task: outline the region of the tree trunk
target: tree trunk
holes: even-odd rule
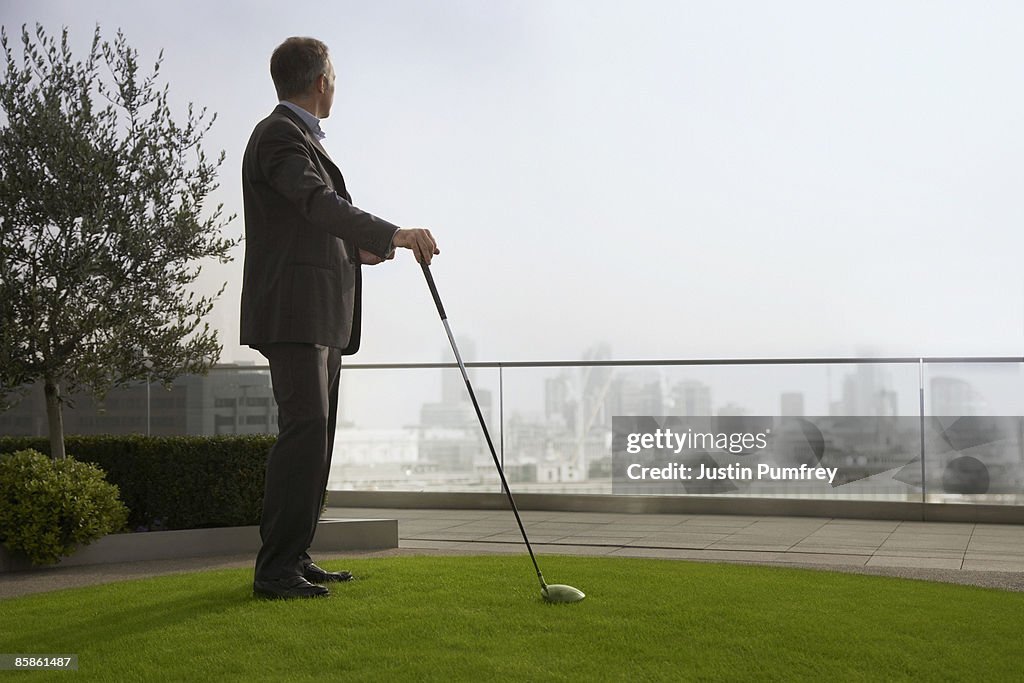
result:
[[[60,387],[56,380],[47,376],[44,381],[44,389],[48,422],[51,451],[51,457],[55,460],[65,459],[64,433],[62,415],[62,407],[60,397]]]

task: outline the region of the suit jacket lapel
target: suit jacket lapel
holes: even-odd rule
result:
[[[337,187],[336,185],[335,190],[349,201],[351,201],[340,170],[328,154],[318,138],[310,131],[308,127],[292,110],[285,106],[279,104],[275,110],[285,115],[295,122],[316,151],[321,155],[329,173],[333,173],[341,183]]]
[[[318,138],[312,133],[307,128],[304,132],[313,145],[332,166],[337,167],[334,163]]]

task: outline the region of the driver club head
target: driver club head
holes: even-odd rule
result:
[[[582,600],[586,597],[584,593],[578,589],[569,585],[559,584],[550,584],[543,587],[541,593],[544,600],[553,603],[569,603],[578,602]]]

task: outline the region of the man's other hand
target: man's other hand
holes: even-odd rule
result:
[[[429,230],[424,228],[412,228],[408,229],[398,229],[393,238],[393,246],[411,249],[417,261],[422,264],[430,264],[432,257],[440,253],[435,240]]]
[[[361,264],[370,266],[379,264],[386,260],[372,253],[362,249],[359,249],[359,255]]]

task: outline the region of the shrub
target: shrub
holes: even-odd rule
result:
[[[12,454],[0,456],[0,540],[9,550],[25,554],[35,565],[51,564],[70,554],[80,545],[85,545],[109,533],[123,530],[127,519],[127,510],[120,500],[117,487],[107,482],[102,471],[91,464],[81,462],[69,457],[57,462],[35,450],[22,450]]]

